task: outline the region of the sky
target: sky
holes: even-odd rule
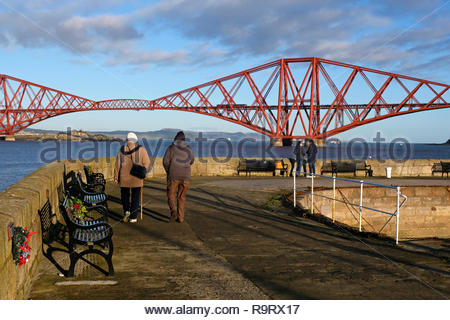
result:
[[[284,57],[306,57],[315,56],[450,84],[450,1],[382,0],[374,1],[288,0],[164,0],[160,1],[118,0],[0,0],[0,73],[10,75],[95,100],[118,98],[154,99],[223,76]],[[144,131],[168,128],[203,131],[249,131],[244,127],[211,117],[184,112],[168,111],[104,111],[100,112],[84,112],[55,117],[36,124],[33,128],[62,130],[67,127],[88,130],[127,130]],[[413,142],[443,142],[450,138],[450,109],[423,112],[376,122],[342,133],[336,137],[345,140],[358,137],[370,140],[379,132],[388,140],[401,137]]]

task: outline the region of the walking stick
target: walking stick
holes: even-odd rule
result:
[[[143,218],[143,187],[141,187],[141,198],[140,196],[141,204],[141,213],[140,211],[141,221]]]

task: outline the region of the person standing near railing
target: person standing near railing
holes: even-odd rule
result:
[[[305,155],[305,151],[303,143],[303,140],[299,140],[297,143],[293,153],[295,154],[296,158],[296,171],[297,171],[296,175],[298,176],[298,174],[297,173],[303,170],[305,177],[306,175],[306,168]]]
[[[317,147],[312,139],[308,139],[310,140],[307,140],[307,147],[306,154],[307,160],[309,167],[309,173],[311,173],[307,176],[310,177],[316,173],[315,166],[317,151]]]

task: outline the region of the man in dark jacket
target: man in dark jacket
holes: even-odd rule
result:
[[[170,222],[177,222],[182,223],[184,220],[184,211],[187,191],[190,183],[191,167],[194,161],[194,156],[191,147],[186,143],[183,131],[179,131],[175,137],[174,141],[167,149],[163,159],[164,168],[167,174],[167,191],[168,203],[171,213]]]
[[[296,171],[299,172],[303,171],[305,176],[306,176],[306,169],[305,152],[302,140],[299,140],[296,145],[295,150],[294,148],[294,153],[296,157]]]
[[[309,169],[310,177],[313,173],[315,176],[315,164],[317,152],[317,147],[312,139],[309,139],[306,153],[308,165],[309,165]]]

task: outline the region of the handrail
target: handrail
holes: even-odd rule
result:
[[[362,210],[365,209],[389,215],[391,216],[385,225],[389,222],[392,217],[396,216],[396,245],[399,241],[399,223],[400,209],[407,200],[407,196],[401,193],[400,186],[385,185],[371,182],[367,182],[363,180],[359,180],[329,176],[318,174],[313,174],[301,171],[294,171],[293,180],[294,180],[293,193],[293,203],[296,208],[296,192],[297,194],[296,178],[297,174],[308,174],[311,178],[311,192],[306,191],[302,191],[303,193],[311,195],[311,203],[310,207],[311,213],[314,213],[314,196],[318,196],[333,201],[332,212],[332,221],[335,222],[335,203],[338,202],[347,204],[355,207],[359,207],[359,231],[362,232]],[[364,185],[374,186],[397,190],[397,195],[396,208],[394,212],[390,212],[370,207],[363,205],[363,189]],[[359,184],[360,186],[360,200],[359,204],[342,200],[336,198],[336,180]],[[320,178],[331,179],[333,182],[332,187],[333,193],[333,197],[323,195],[314,193],[314,179],[319,177]],[[402,197],[403,201],[400,201],[400,197]]]

